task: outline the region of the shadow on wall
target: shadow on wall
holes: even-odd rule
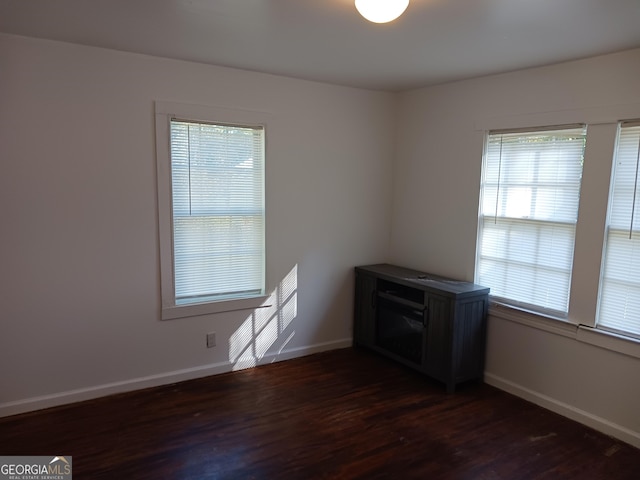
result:
[[[231,336],[229,342],[229,360],[234,371],[257,366],[271,348],[279,348],[271,361],[276,361],[278,356],[295,335],[293,323],[297,316],[298,265],[296,264],[278,285],[265,302],[268,306],[254,310]]]

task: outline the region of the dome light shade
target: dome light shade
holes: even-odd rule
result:
[[[355,0],[355,6],[359,13],[366,19],[375,23],[387,23],[399,17],[406,9],[409,3],[409,0]]]

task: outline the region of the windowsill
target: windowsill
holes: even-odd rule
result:
[[[559,335],[575,339],[578,326],[562,318],[547,315],[500,303],[491,302],[490,306],[489,313],[492,316],[501,318]]]
[[[577,325],[566,320],[528,311],[504,304],[491,303],[488,315],[569,338],[608,350],[640,359],[640,340],[582,325]]]
[[[609,350],[637,358],[640,358],[640,340],[589,327],[580,325],[578,329],[577,334],[577,340]]]
[[[178,305],[162,308],[161,319],[168,320],[228,312],[263,308],[271,306],[267,301],[270,297],[266,295],[261,295],[253,297],[204,303],[183,305]]]

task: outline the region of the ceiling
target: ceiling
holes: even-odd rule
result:
[[[640,0],[412,0],[403,16],[389,24],[370,24],[357,13],[352,0],[0,0],[0,32],[52,39],[120,50],[232,67],[362,88],[396,91],[586,57],[640,47]]]

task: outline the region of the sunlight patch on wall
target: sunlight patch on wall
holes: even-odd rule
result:
[[[278,290],[278,304],[281,306],[279,319],[280,323],[280,332],[284,331],[297,316],[297,264],[282,281],[279,286]]]
[[[265,302],[263,307],[252,311],[239,328],[231,336],[229,342],[229,359],[233,366],[233,371],[256,366],[272,347],[278,346],[278,353],[281,353],[283,348],[295,336],[295,331],[285,332],[293,323],[297,315],[297,289],[298,267],[296,264],[292,269],[283,279]]]

